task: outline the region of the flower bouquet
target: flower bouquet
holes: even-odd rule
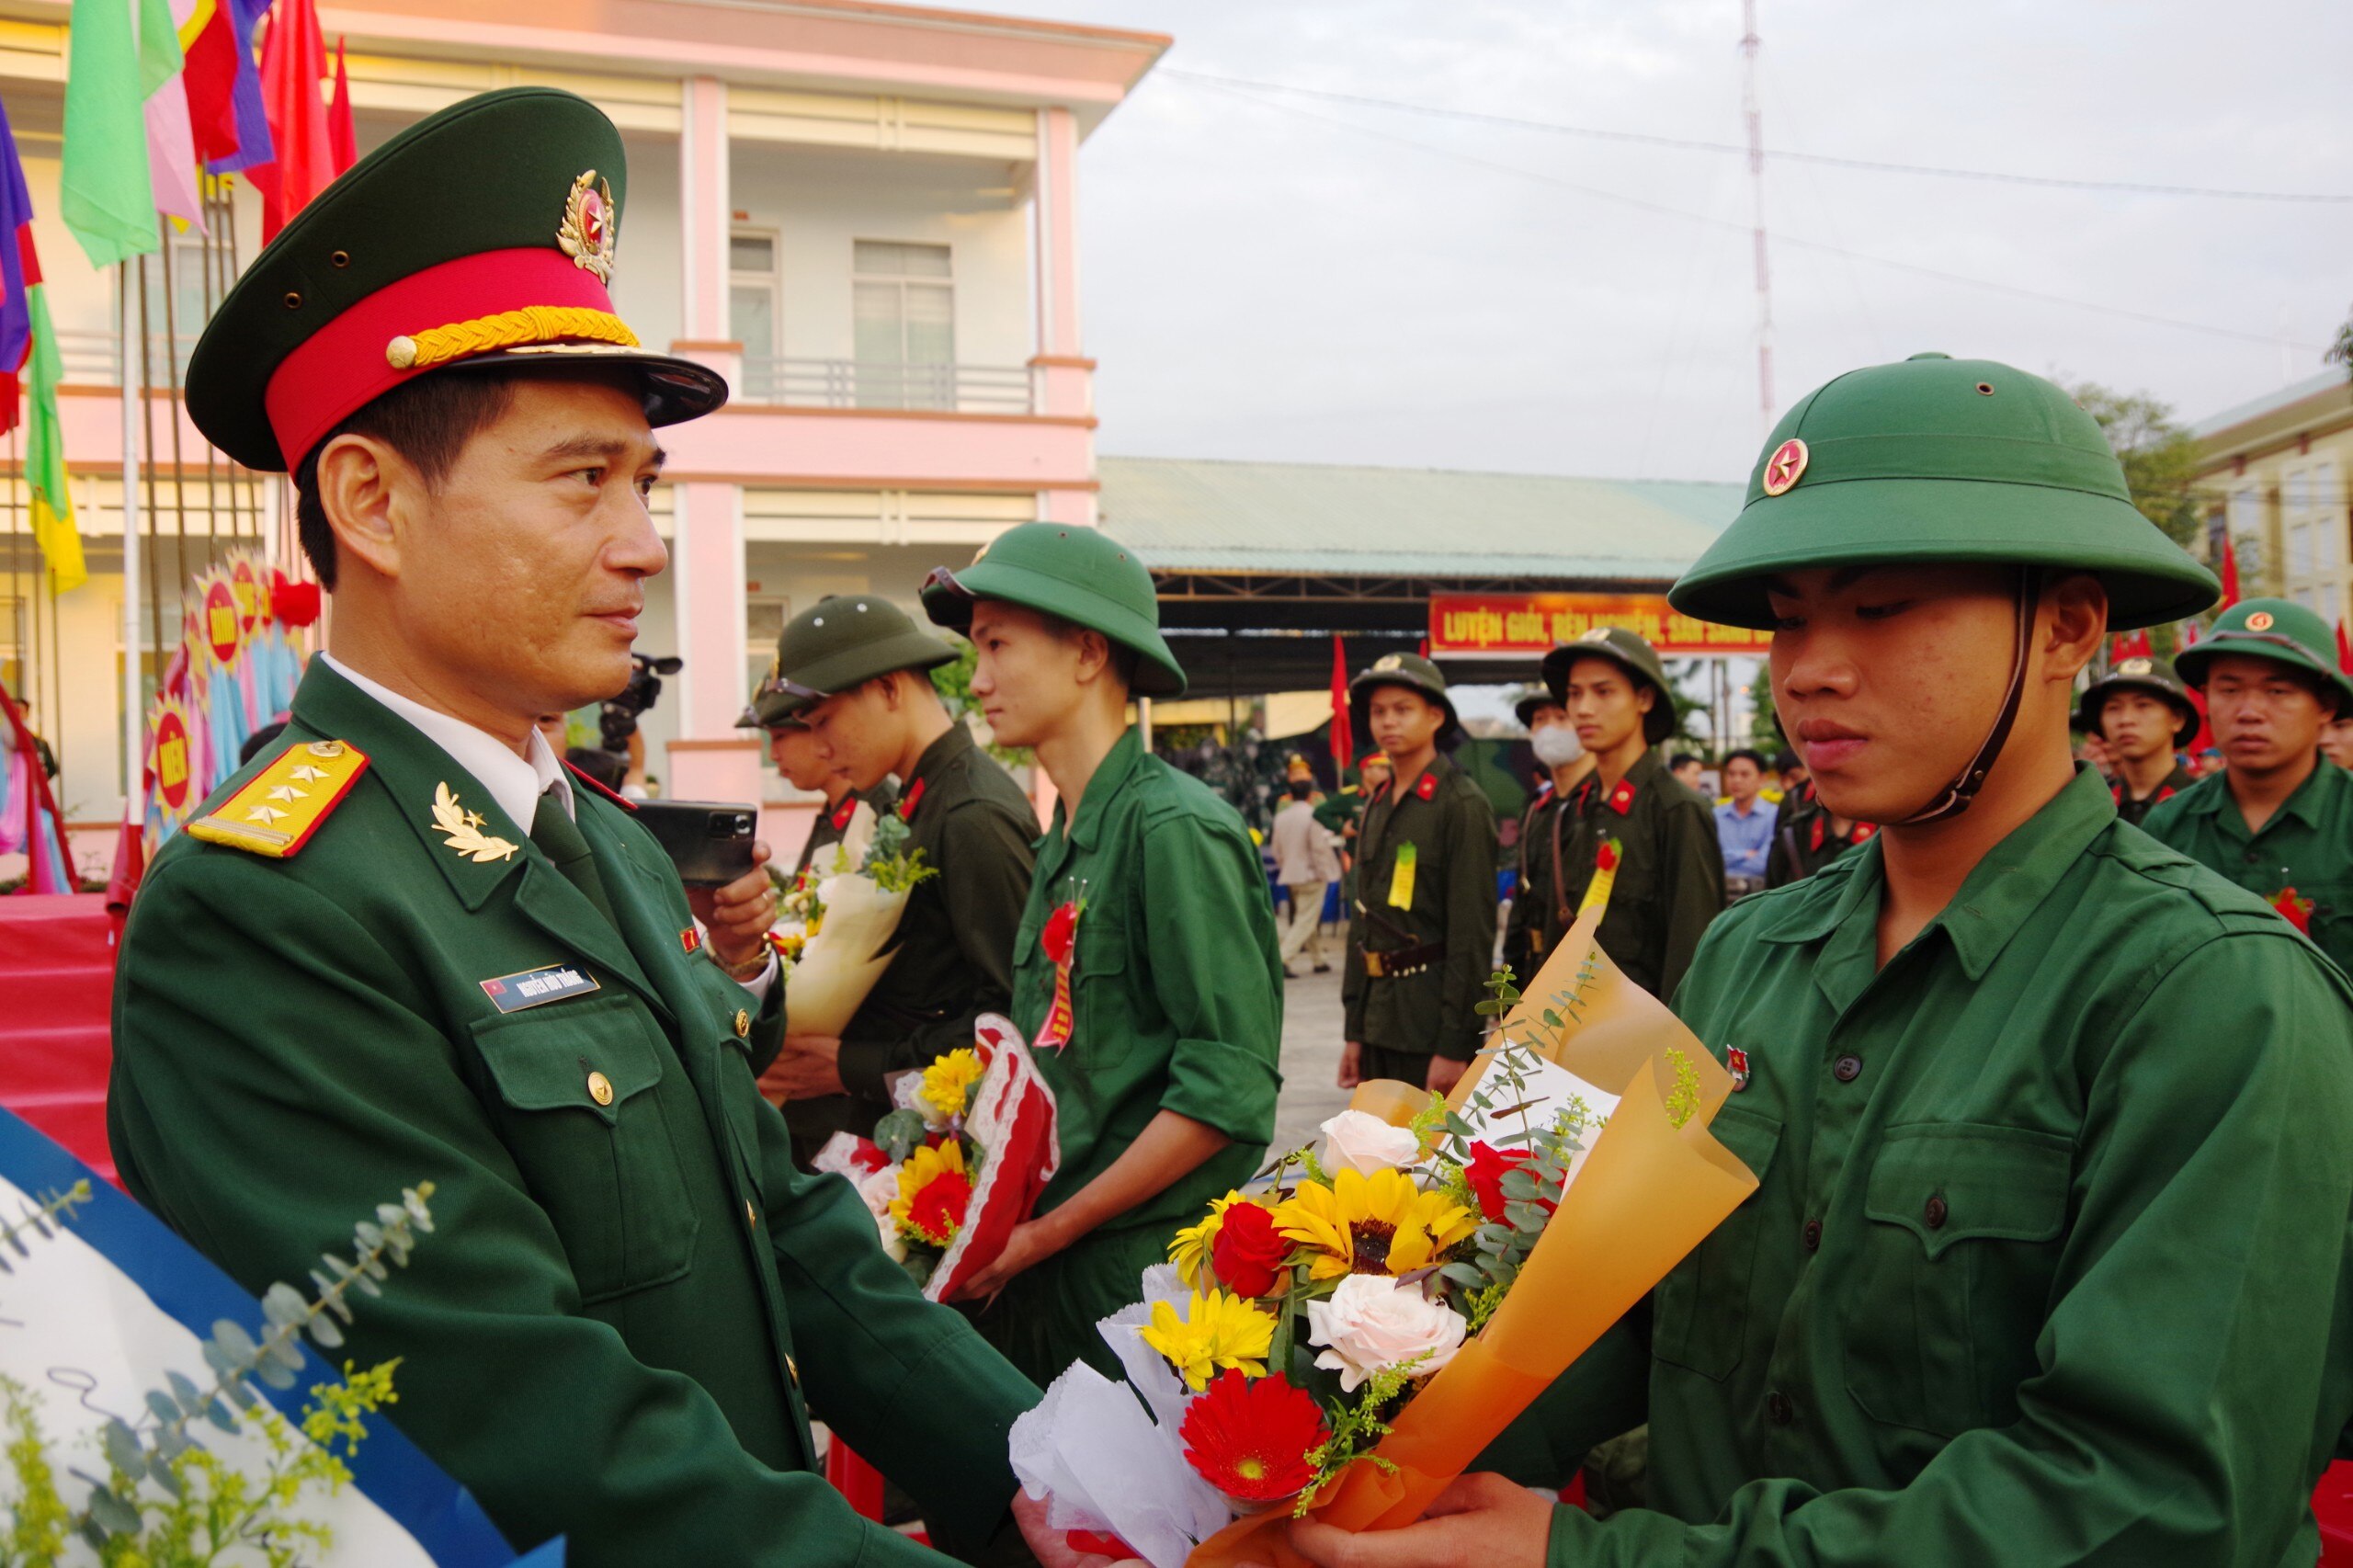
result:
[[[908,826],[895,812],[878,819],[870,806],[860,802],[843,840],[824,852],[788,887],[779,902],[779,920],[767,937],[782,960],[790,1027],[795,1033],[839,1036],[892,960],[888,949],[912,890],[938,870],[924,864],[924,850],[907,850]]]
[[[1308,1512],[1350,1530],[1407,1525],[1536,1397],[1748,1195],[1757,1179],[1707,1131],[1734,1080],[1660,1003],[1623,977],[1593,940],[1614,877],[1605,865],[1577,921],[1523,996],[1500,974],[1486,1009],[1505,1021],[1449,1098],[1398,1083],[1368,1083],[1325,1128],[1323,1144],[1276,1160],[1265,1187],[1226,1195],[1172,1244],[1171,1266],[1145,1274],[1142,1301],[1099,1324],[1133,1391],[1076,1365],[1012,1429],[1013,1467],[1057,1528],[1113,1538],[1159,1568],[1222,1568],[1245,1562],[1300,1568],[1280,1525]]]
[[[996,1258],[1017,1226],[1026,1220],[1059,1165],[1054,1099],[1017,1030],[1000,1016],[983,1015],[975,1023],[975,1046],[951,1051],[921,1071],[900,1074],[892,1085],[899,1108],[882,1117],[871,1140],[846,1132],[834,1134],[812,1163],[817,1170],[842,1174],[854,1184],[875,1219],[882,1246],[938,1301],[942,1301]]]

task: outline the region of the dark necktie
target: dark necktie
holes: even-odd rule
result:
[[[529,836],[564,878],[573,883],[604,916],[608,923],[618,926],[607,892],[593,860],[591,848],[553,790],[540,796]]]

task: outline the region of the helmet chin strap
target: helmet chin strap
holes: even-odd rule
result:
[[[2040,594],[2041,573],[2034,567],[2020,568],[2014,603],[2015,635],[2011,672],[2002,706],[1987,737],[1962,772],[1923,809],[1896,825],[1920,825],[1959,816],[1970,807],[1998,757],[2014,725],[2022,699]]]

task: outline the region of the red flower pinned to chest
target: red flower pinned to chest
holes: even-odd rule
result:
[[[1596,869],[1602,872],[1615,872],[1620,864],[1620,841],[1616,839],[1607,839],[1602,842],[1597,853]]]
[[[1054,968],[1054,985],[1048,1013],[1036,1036],[1033,1045],[1058,1051],[1067,1049],[1075,1025],[1072,979],[1075,951],[1075,935],[1085,906],[1084,898],[1074,897],[1062,903],[1048,918],[1040,931],[1040,949]]]
[[[1083,906],[1077,900],[1063,903],[1050,915],[1041,931],[1040,947],[1049,960],[1058,965],[1068,965],[1074,957],[1075,935]]]
[[[2299,896],[2293,885],[2283,888],[2269,899],[2270,905],[2301,932],[2309,937],[2311,933],[2311,918],[2314,906],[2314,901]]]

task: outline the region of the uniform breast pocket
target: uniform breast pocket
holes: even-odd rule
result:
[[[2321,949],[2341,964],[2353,957],[2353,882],[2317,882],[2308,887],[2298,886],[2299,897],[2312,900],[2309,936]]]
[[[1072,991],[1074,1012],[1072,1045],[1080,1062],[1090,1067],[1113,1065],[1128,1055],[1136,1031],[1128,1001],[1128,935],[1122,914],[1108,909],[1089,909],[1079,922],[1072,976]]]
[[[533,1195],[550,1216],[570,1263],[585,1305],[670,1280],[687,1272],[699,1224],[687,1194],[678,1151],[666,1122],[664,1096],[686,1093],[684,1076],[649,1017],[629,997],[600,996],[485,1020],[475,1027],[474,1043],[498,1094],[502,1136]]]
[[[1722,1382],[1740,1363],[1748,1336],[1756,1257],[1768,1210],[1775,1203],[1768,1173],[1782,1132],[1781,1123],[1728,1104],[1720,1109],[1710,1131],[1758,1177],[1760,1186],[1659,1285],[1654,1295],[1654,1352],[1657,1358]]]
[[[1842,1289],[1845,1371],[1849,1393],[1871,1419],[1948,1436],[2015,1419],[2017,1387],[2039,1369],[2034,1346],[2043,1322],[2066,1222],[2072,1168],[2072,1145],[2060,1135],[2030,1130],[1975,1125],[1924,1124],[1891,1129],[1868,1174],[1865,1203],[1866,1229],[1853,1272]]]

